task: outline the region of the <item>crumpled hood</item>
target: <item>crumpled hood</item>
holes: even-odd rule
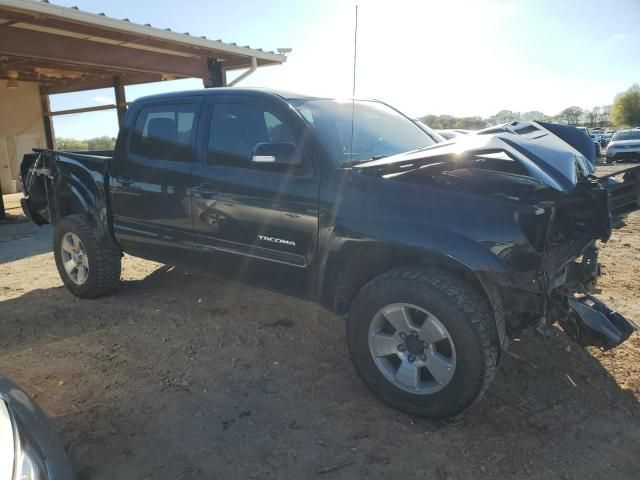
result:
[[[536,122],[516,122],[444,143],[434,145],[424,149],[359,164],[353,168],[363,173],[384,176],[391,176],[417,169],[432,168],[439,171],[464,167],[529,177],[557,191],[568,193],[574,189],[580,180],[594,174],[595,168],[585,156],[559,136],[553,133]]]

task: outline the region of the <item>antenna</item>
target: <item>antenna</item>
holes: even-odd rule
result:
[[[356,3],[355,8],[355,17],[354,40],[353,69],[352,97],[351,133],[350,152],[350,161],[353,162],[353,150],[354,128],[355,104],[356,78],[357,49],[357,42],[358,20],[358,6]]]

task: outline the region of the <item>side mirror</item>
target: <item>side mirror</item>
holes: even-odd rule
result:
[[[257,143],[253,150],[251,161],[253,164],[266,165],[275,165],[296,166],[302,164],[300,153],[295,144],[288,142],[280,143]]]

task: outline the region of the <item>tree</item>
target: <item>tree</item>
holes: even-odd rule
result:
[[[614,101],[611,112],[611,122],[617,127],[627,127],[640,126],[640,85],[634,84],[627,90],[617,95]]]
[[[514,112],[510,110],[502,110],[487,119],[488,124],[493,126],[494,125],[498,125],[506,123],[510,123],[516,121],[520,118],[520,112]]]
[[[71,138],[60,138],[56,139],[56,145],[59,150],[114,150],[116,139],[112,137],[103,136],[90,139],[82,140]]]
[[[590,112],[588,112],[589,124],[592,127],[596,127],[600,118],[600,107],[598,106],[594,106]]]
[[[610,126],[610,114],[612,106],[613,105],[603,105],[605,106],[601,106],[600,113],[600,121],[599,126]]]
[[[527,111],[529,112],[524,112],[520,115],[520,119],[524,121],[547,121],[550,119],[547,115],[542,112],[538,111]]]
[[[572,106],[564,109],[558,114],[558,118],[563,122],[570,125],[576,125],[583,113],[583,109],[577,106]]]
[[[436,129],[462,129],[475,130],[487,127],[487,122],[479,116],[467,117],[456,117],[449,115],[425,115],[419,119],[421,121],[430,127]]]

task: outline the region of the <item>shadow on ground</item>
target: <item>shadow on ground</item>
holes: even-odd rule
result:
[[[51,251],[52,245],[52,238],[51,227],[47,226],[42,227],[38,227],[24,221],[4,221],[0,223],[0,264],[6,263]]]
[[[407,416],[381,404],[365,389],[351,366],[345,344],[343,321],[307,303],[260,290],[162,267],[141,281],[124,282],[118,294],[98,300],[77,300],[61,288],[38,290],[0,304],[0,370],[24,386],[54,419],[81,479],[308,478],[326,473],[327,478],[600,478],[637,478],[640,446],[640,407],[631,391],[623,390],[596,359],[561,336],[544,338],[531,334],[512,345],[515,356],[505,356],[498,377],[485,398],[454,422],[432,422]]]

